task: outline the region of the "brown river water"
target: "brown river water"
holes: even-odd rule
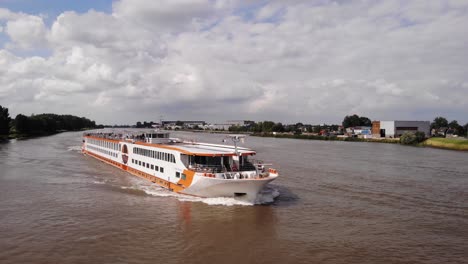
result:
[[[229,198],[204,199],[186,197],[171,193],[136,177],[80,153],[81,133],[63,133],[57,135],[34,139],[13,141],[0,145],[0,263],[286,263],[468,263],[468,153],[426,148],[409,147],[391,144],[313,141],[286,139],[248,137],[244,145],[258,150],[256,158],[273,163],[281,176],[269,185],[261,200],[263,204],[253,205]],[[180,137],[219,144],[225,135],[191,133],[176,133]]]

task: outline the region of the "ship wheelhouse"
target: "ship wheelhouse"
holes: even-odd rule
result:
[[[207,155],[197,155],[181,154],[181,160],[185,167],[192,171],[199,172],[219,173],[226,172],[234,172],[251,171],[255,171],[256,167],[250,161],[248,157],[254,154],[242,155],[239,156],[235,155],[215,155],[211,156]]]

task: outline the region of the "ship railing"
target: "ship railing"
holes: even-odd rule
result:
[[[213,173],[234,172],[255,171],[257,171],[257,168],[252,163],[248,162],[247,162],[240,166],[238,170],[236,166],[233,166],[213,165],[197,164],[193,163],[189,165],[189,169],[196,172],[207,173]]]
[[[196,172],[207,173],[218,173],[223,171],[223,167],[220,165],[210,165],[191,163],[193,164],[189,165],[189,169]]]

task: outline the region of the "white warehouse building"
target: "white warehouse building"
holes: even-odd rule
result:
[[[399,137],[406,132],[412,132],[414,133],[418,131],[425,133],[426,137],[430,137],[430,121],[372,121],[372,133],[373,137]]]

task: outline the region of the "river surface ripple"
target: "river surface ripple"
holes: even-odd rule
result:
[[[258,150],[257,158],[273,163],[280,173],[280,177],[271,184],[266,192],[265,204],[253,206],[233,199],[197,199],[176,195],[80,153],[81,133],[64,133],[53,136],[26,140],[16,140],[0,145],[0,263],[292,263],[468,263],[468,153],[388,144],[345,142],[334,142],[248,137],[245,144]],[[219,135],[178,132],[179,137],[217,143],[225,136]]]

